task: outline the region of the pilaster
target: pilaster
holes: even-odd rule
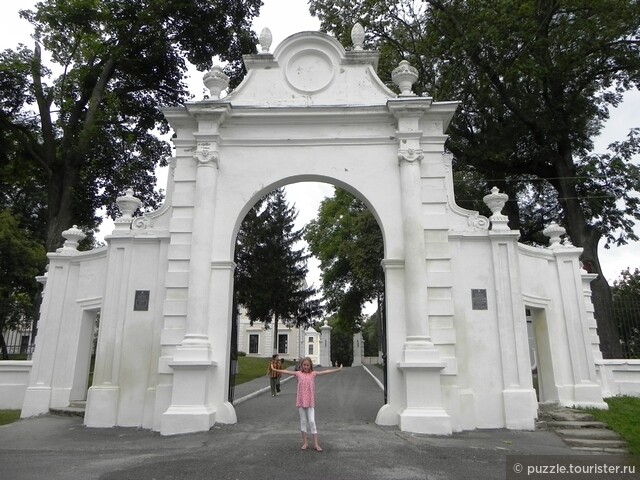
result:
[[[173,381],[170,407],[162,414],[160,431],[162,435],[208,430],[216,422],[216,411],[211,393],[213,370],[217,366],[212,357],[212,347],[209,335],[209,292],[212,279],[212,248],[219,162],[219,129],[230,108],[228,104],[210,104],[205,107],[192,105],[188,107],[189,113],[198,120],[198,131],[193,134],[196,140],[196,148],[193,156],[196,162],[196,175],[188,275],[187,308],[184,339],[176,346],[173,358],[167,363],[173,372]]]
[[[583,249],[575,247],[566,241],[561,243],[560,238],[565,232],[564,228],[552,223],[542,232],[550,238],[550,248],[556,260],[556,270],[559,281],[562,314],[562,319],[567,341],[570,375],[570,380],[573,388],[559,392],[561,404],[571,406],[606,408],[606,404],[603,400],[601,387],[598,381],[593,353],[592,340],[589,335],[588,317],[585,302],[584,281],[581,271],[579,259]]]
[[[415,70],[404,61],[393,73],[394,80],[402,92],[399,98],[388,101],[388,108],[397,120],[398,157],[399,161],[403,234],[404,242],[404,279],[406,336],[401,360],[396,366],[403,372],[405,404],[399,413],[400,430],[428,434],[452,434],[451,419],[442,406],[441,371],[446,367],[431,339],[427,311],[427,278],[421,191],[421,162],[424,157],[420,142],[423,135],[419,122],[432,105],[432,99],[414,96],[409,87],[417,77]]]
[[[500,212],[509,197],[494,186],[490,194],[485,196],[483,200],[493,213],[490,218],[491,226],[489,233],[492,251],[492,261],[494,268],[494,289],[496,297],[496,309],[500,350],[503,390],[502,390],[505,424],[506,428],[534,430],[537,413],[537,402],[531,376],[524,304],[521,293],[519,265],[517,255],[517,243],[519,232],[508,228],[508,218]]]

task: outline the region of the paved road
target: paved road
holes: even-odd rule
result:
[[[80,418],[45,416],[23,420],[0,428],[0,479],[23,480],[125,480],[176,480],[180,479],[235,480],[297,480],[304,479],[341,480],[395,480],[504,479],[506,455],[513,454],[571,455],[576,454],[552,432],[472,431],[445,437],[417,435],[401,432],[396,427],[381,427],[374,424],[376,414],[383,401],[382,392],[371,376],[362,367],[352,367],[337,374],[318,377],[316,417],[324,452],[301,451],[298,415],[295,406],[295,378],[283,384],[283,394],[274,398],[267,392],[236,405],[238,423],[234,425],[216,425],[208,432],[167,437],[145,430],[130,428],[97,429],[84,427]],[[245,392],[269,385],[266,377],[237,390]]]

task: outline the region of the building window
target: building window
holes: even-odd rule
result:
[[[309,343],[308,346],[308,355],[310,356],[314,355],[314,345],[313,343]]]
[[[250,334],[249,337],[249,353],[252,354],[258,354],[259,352],[259,335],[257,334]]]
[[[288,353],[288,335],[286,334],[279,334],[278,337],[278,353],[280,354],[284,354]]]

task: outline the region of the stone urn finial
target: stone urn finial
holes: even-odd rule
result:
[[[549,249],[555,249],[563,247],[561,241],[561,236],[566,234],[566,230],[555,222],[551,222],[543,231],[542,233],[546,236],[550,238],[550,242]]]
[[[491,194],[489,194],[483,197],[483,201],[492,212],[493,215],[501,215],[502,210],[505,204],[508,199],[508,195],[504,193],[499,193],[499,188],[494,186],[491,190]]]
[[[360,23],[356,23],[353,27],[351,33],[351,38],[354,51],[363,51],[363,46],[365,35],[364,29]]]
[[[121,217],[117,220],[124,222],[132,222],[134,212],[140,207],[142,203],[141,200],[133,196],[133,189],[127,189],[124,196],[117,197],[116,202],[121,213]]]
[[[80,241],[86,237],[82,230],[78,229],[77,225],[73,225],[73,227],[69,229],[62,232],[62,235],[65,240],[63,247],[59,249],[59,253],[72,254],[78,252],[77,248]]]
[[[414,67],[410,65],[408,61],[402,60],[397,68],[392,71],[392,80],[401,90],[400,96],[410,96],[415,95],[412,91],[412,86],[418,78],[418,70]]]
[[[269,53],[270,48],[272,43],[272,38],[273,40],[272,34],[269,28],[265,27],[261,32],[259,36],[259,41],[261,48],[261,53]]]
[[[228,87],[229,83],[229,78],[223,71],[222,67],[215,65],[203,76],[203,82],[210,92],[211,98],[215,99],[219,99],[222,91]]]
[[[500,193],[498,188],[494,186],[491,190],[491,193],[483,197],[484,202],[492,212],[492,214],[490,218],[492,231],[499,232],[504,232],[509,231],[508,222],[508,217],[502,214],[502,210],[505,204],[508,199],[508,195],[504,193]]]

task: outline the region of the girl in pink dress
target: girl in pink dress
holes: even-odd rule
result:
[[[310,358],[306,357],[301,362],[301,371],[277,370],[274,371],[285,374],[297,376],[297,387],[296,406],[299,412],[302,437],[302,450],[307,450],[308,446],[307,437],[307,433],[311,433],[314,443],[314,449],[319,452],[323,451],[318,442],[317,428],[315,421],[315,377],[321,375],[338,372],[342,369],[342,365],[336,369],[318,371],[314,371],[312,362]]]

